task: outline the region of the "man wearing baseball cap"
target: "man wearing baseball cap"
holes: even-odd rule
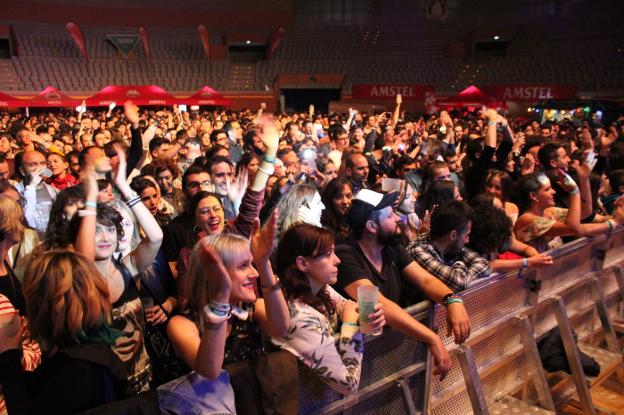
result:
[[[340,260],[338,280],[334,288],[357,301],[357,287],[364,285],[375,285],[380,289],[379,301],[383,304],[386,320],[389,325],[407,335],[425,343],[429,346],[438,372],[443,378],[450,369],[450,357],[438,335],[412,317],[399,305],[401,294],[407,286],[412,285],[433,301],[444,304],[447,308],[448,326],[453,333],[457,344],[463,343],[470,336],[470,322],[461,298],[453,293],[447,286],[416,263],[399,243],[401,239],[400,218],[394,211],[393,205],[398,197],[397,192],[384,194],[363,188],[356,196],[347,217],[347,221],[353,232],[353,238],[336,247],[336,253]]]

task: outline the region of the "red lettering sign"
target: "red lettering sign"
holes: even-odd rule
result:
[[[576,93],[576,87],[569,85],[538,85],[516,84],[510,85],[490,85],[482,86],[481,89],[488,94],[502,101],[519,101],[532,102],[553,99],[561,99],[574,98]]]
[[[354,84],[352,87],[352,95],[353,99],[384,100],[394,100],[397,94],[401,94],[404,100],[419,100],[424,99],[426,93],[433,93],[436,88],[432,85],[400,84]]]

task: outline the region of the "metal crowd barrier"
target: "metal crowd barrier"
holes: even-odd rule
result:
[[[490,277],[463,292],[464,303],[471,319],[472,335],[464,346],[455,345],[451,336],[447,336],[445,308],[425,301],[407,309],[412,316],[435,330],[451,353],[453,366],[447,377],[442,381],[433,376],[433,365],[425,347],[397,331],[387,330],[380,337],[366,337],[360,388],[357,393],[345,397],[334,392],[320,381],[310,370],[301,369],[300,414],[425,414],[554,413],[555,408],[571,398],[576,400],[584,413],[596,413],[589,389],[604,382],[613,373],[624,387],[624,369],[621,349],[615,332],[624,330],[624,228],[608,236],[579,239],[551,252],[555,261],[553,266],[538,270],[525,270]],[[544,373],[536,344],[556,327],[559,329],[572,375]],[[587,378],[582,371],[579,349],[595,358],[601,364],[601,374],[596,378]]]

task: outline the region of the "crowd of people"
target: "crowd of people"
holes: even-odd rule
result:
[[[296,413],[298,402],[298,365],[306,366],[327,385],[345,396],[358,390],[364,350],[363,334],[378,334],[387,326],[427,345],[439,377],[447,375],[452,361],[439,335],[410,316],[404,308],[427,298],[446,307],[449,331],[458,345],[470,337],[470,320],[460,293],[493,273],[547,267],[554,262],[548,252],[574,238],[612,233],[624,220],[624,117],[608,125],[596,125],[590,120],[547,122],[506,118],[494,109],[444,111],[426,116],[405,114],[398,95],[394,112],[367,115],[352,108],[348,114],[296,113],[266,114],[264,105],[258,110],[180,112],[177,107],[154,110],[125,103],[123,108],[0,115],[0,256],[0,414],[75,413],[110,404],[157,408],[166,413]],[[371,308],[362,306],[362,293],[376,288],[379,292]]]

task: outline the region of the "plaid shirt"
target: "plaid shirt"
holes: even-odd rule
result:
[[[488,261],[475,252],[465,247],[461,250],[459,254],[453,258],[448,260],[444,258],[433,244],[429,238],[425,241],[419,240],[414,241],[408,245],[407,250],[417,263],[444,283],[455,292],[461,291],[467,288],[474,280],[486,277],[490,275],[491,269]]]

